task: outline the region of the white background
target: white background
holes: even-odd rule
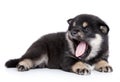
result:
[[[119,0],[0,0],[0,82],[17,82],[15,81],[22,82],[31,82],[36,81],[43,82],[57,82],[55,81],[64,82],[78,82],[85,81],[83,82],[92,81],[99,81],[97,82],[104,81],[111,81],[120,80],[119,74],[120,72],[120,63],[119,65],[120,59],[120,52],[119,54],[120,48],[120,18],[120,4]],[[106,74],[105,73],[101,73],[94,71],[92,71],[91,75],[85,76],[83,76],[72,73],[65,72],[60,70],[52,69],[41,69],[31,70],[27,72],[19,72],[15,69],[8,69],[4,67],[4,63],[9,59],[21,57],[25,52],[30,45],[42,35],[55,32],[66,31],[68,27],[68,25],[66,21],[70,18],[74,17],[77,15],[82,14],[84,13],[93,14],[98,16],[104,20],[109,25],[110,29],[109,35],[110,39],[110,53],[109,64],[113,66],[114,72]]]

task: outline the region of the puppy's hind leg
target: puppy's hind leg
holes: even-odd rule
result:
[[[46,65],[47,64],[47,60],[48,60],[46,44],[44,43],[44,39],[39,39],[38,41],[34,42],[26,52],[20,59],[20,62],[19,62],[17,67],[18,71],[26,71],[30,69],[35,68],[40,65],[44,63],[44,61]]]
[[[42,68],[46,67],[48,62],[48,58],[47,54],[41,54],[39,58],[32,59],[28,58],[26,58],[19,62],[18,66],[17,67],[18,71],[28,71],[29,69],[36,68]]]
[[[24,60],[20,61],[17,67],[18,71],[26,71],[32,68],[33,68],[34,64],[32,60],[30,59],[22,59]]]
[[[39,58],[33,61],[34,62],[34,66],[37,68],[43,68],[47,67],[48,61],[48,55],[46,54],[41,54],[43,55]]]

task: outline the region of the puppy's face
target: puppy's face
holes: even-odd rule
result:
[[[107,36],[108,32],[109,32],[109,28],[108,27],[104,22],[104,20],[103,22],[100,18],[96,17],[97,16],[82,14],[84,15],[80,15],[72,19],[69,19],[68,21],[69,27],[68,31],[69,33],[69,37],[74,40],[79,41],[86,41],[88,43],[91,41],[89,40],[96,38],[97,34],[98,35],[101,37]]]

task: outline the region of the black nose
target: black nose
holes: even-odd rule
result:
[[[72,31],[71,34],[73,36],[77,35],[79,33],[76,31]]]

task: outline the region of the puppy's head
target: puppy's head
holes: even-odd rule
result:
[[[68,20],[69,27],[68,30],[67,34],[70,40],[74,42],[72,43],[74,43],[76,47],[75,56],[78,57],[87,57],[83,54],[85,54],[85,52],[90,51],[88,50],[94,49],[94,52],[91,53],[95,53],[90,56],[90,58],[88,57],[87,59],[89,59],[91,58],[94,57],[98,50],[99,51],[100,51],[102,43],[104,42],[104,44],[106,40],[107,42],[107,37],[109,30],[109,28],[105,22],[99,18],[93,15],[83,14],[78,16],[77,16],[74,18]]]
[[[102,20],[96,16],[92,15],[84,14],[80,15],[79,15],[74,18],[68,20],[69,28],[68,29],[69,37],[74,40],[79,41],[85,41],[89,43],[89,39],[90,40],[96,37],[96,34],[101,36],[102,37],[107,36],[108,32],[109,32],[109,28],[107,24]]]

